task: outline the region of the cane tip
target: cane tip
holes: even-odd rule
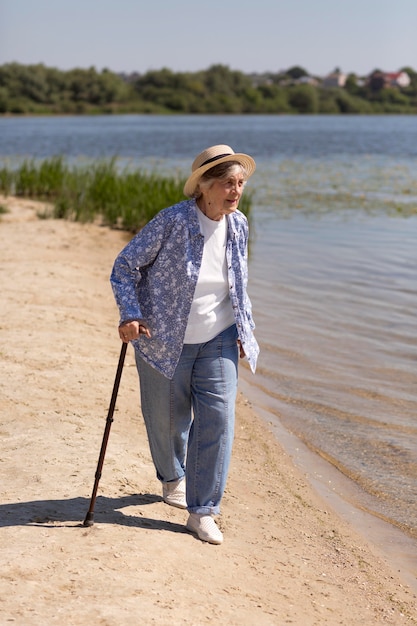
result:
[[[94,525],[94,521],[93,516],[91,513],[88,513],[83,523],[84,526],[86,527],[90,527]]]

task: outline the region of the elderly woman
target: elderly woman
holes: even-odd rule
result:
[[[111,277],[111,283],[120,312],[119,335],[122,341],[133,343],[140,383],[141,406],[156,474],[162,485],[163,499],[168,504],[189,510],[187,529],[205,542],[221,544],[224,537],[212,517],[219,513],[228,472],[232,448],[238,373],[238,357],[246,357],[254,373],[259,349],[253,333],[254,325],[247,289],[247,259],[248,223],[238,206],[246,181],[255,170],[255,162],[250,156],[235,152],[227,145],[216,145],[205,150],[194,159],[191,174],[185,184],[184,195],[190,198],[159,212],[130,242],[116,258]]]

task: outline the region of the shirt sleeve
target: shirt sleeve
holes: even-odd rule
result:
[[[118,255],[113,266],[110,280],[114,295],[120,314],[120,324],[127,321],[143,319],[140,305],[137,295],[137,288],[141,278],[141,268],[152,264],[163,244],[166,234],[166,221],[163,210],[137,234]]]

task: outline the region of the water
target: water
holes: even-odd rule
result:
[[[417,493],[417,389],[416,385],[417,345],[416,307],[417,303],[417,219],[401,219],[384,216],[349,215],[337,213],[318,218],[301,216],[271,224],[253,244],[251,270],[251,294],[255,304],[262,354],[255,385],[268,391],[267,408],[279,416],[282,423],[376,498],[362,498],[361,504],[415,533]],[[265,245],[269,252],[268,264],[258,250]]]
[[[0,158],[12,163],[23,156],[44,157],[64,153],[70,160],[118,155],[122,164],[187,173],[192,157],[209,144],[226,143],[255,157],[259,168],[247,187],[255,193],[250,251],[250,288],[261,351],[257,375],[251,378],[243,367],[241,372],[262,395],[264,407],[276,419],[355,482],[361,488],[361,505],[417,537],[417,166],[417,119],[413,117],[379,116],[375,117],[197,116],[161,117],[157,116],[91,117],[0,119]]]

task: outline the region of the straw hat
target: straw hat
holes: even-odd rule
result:
[[[256,167],[255,161],[248,155],[241,153],[235,153],[231,147],[227,145],[216,145],[206,149],[196,157],[192,165],[192,172],[190,176],[187,180],[184,187],[184,195],[191,197],[194,193],[201,176],[208,170],[221,163],[231,161],[235,161],[241,164],[244,168],[248,178],[252,175]]]

